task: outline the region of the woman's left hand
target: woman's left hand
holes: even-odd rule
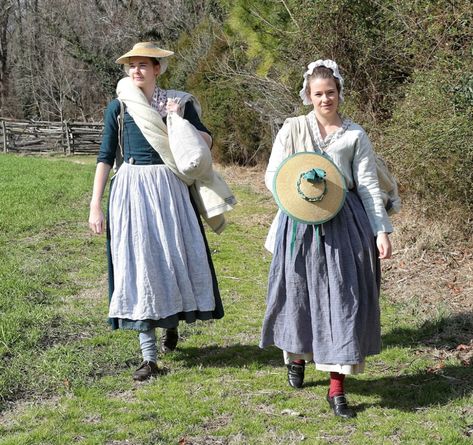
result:
[[[382,259],[390,259],[392,255],[392,246],[389,237],[387,233],[378,233],[376,240],[377,247],[379,252],[379,258]]]
[[[166,106],[166,110],[168,113],[175,112],[175,113],[179,114],[180,109],[180,105],[178,100],[177,99],[169,98],[167,100]]]

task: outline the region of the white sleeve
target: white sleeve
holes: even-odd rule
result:
[[[273,179],[276,172],[282,161],[287,158],[291,154],[288,145],[288,139],[290,135],[290,123],[287,119],[284,124],[278,133],[274,141],[269,161],[266,169],[265,176],[265,184],[268,189],[273,193]]]
[[[390,220],[385,210],[377,174],[375,154],[373,150],[369,139],[365,132],[362,132],[357,142],[352,166],[353,178],[357,187],[357,191],[362,201],[371,224],[374,234],[376,235],[381,232],[391,233],[393,230]]]

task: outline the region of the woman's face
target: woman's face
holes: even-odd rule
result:
[[[156,82],[156,78],[160,72],[160,64],[153,64],[152,60],[148,57],[141,57],[137,56],[135,57],[130,57],[129,62],[129,69],[128,73],[131,78],[136,86],[143,89],[154,88]]]
[[[324,78],[316,78],[309,81],[310,91],[310,97],[316,114],[322,117],[331,117],[337,114],[339,102],[339,95],[335,81],[333,78],[326,79]]]

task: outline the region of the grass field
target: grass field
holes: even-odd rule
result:
[[[297,392],[288,386],[280,352],[274,348],[260,350],[257,345],[265,303],[266,279],[271,258],[262,245],[275,208],[270,196],[240,182],[232,184],[240,204],[228,217],[230,223],[221,237],[207,232],[227,315],[220,321],[181,326],[181,340],[177,350],[162,359],[163,375],[146,383],[134,383],[130,376],[140,361],[138,341],[134,332],[111,332],[107,324],[105,238],[90,235],[86,224],[94,166],[94,160],[0,156],[0,344],[0,445],[127,444],[140,445],[333,444],[473,444],[473,376],[471,364],[461,352],[472,339],[473,322],[468,314],[451,314],[443,304],[427,310],[414,298],[401,302],[382,296],[383,353],[368,360],[366,374],[348,378],[346,386],[350,401],[359,413],[357,419],[345,422],[332,416],[325,399],[328,377],[308,366],[305,387]]]

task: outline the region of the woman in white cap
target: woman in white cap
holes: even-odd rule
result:
[[[107,230],[109,267],[109,321],[113,328],[132,329],[138,331],[143,361],[132,377],[136,380],[145,380],[159,373],[157,361],[156,327],[164,328],[161,344],[161,353],[175,349],[178,338],[177,328],[180,319],[190,323],[198,319],[204,320],[223,318],[223,309],[215,274],[203,227],[195,204],[181,175],[166,164],[170,157],[166,121],[168,113],[178,113],[196,128],[210,147],[212,139],[209,132],[200,119],[200,107],[195,98],[188,93],[161,89],[156,83],[156,78],[166,70],[168,57],[174,53],[161,49],[151,42],[140,42],[115,62],[123,65],[127,76],[117,84],[117,98],[110,102],[105,112],[103,138],[98,157],[89,217],[89,226],[94,233],[100,234],[104,231],[105,223],[101,202],[110,171],[115,162],[123,162],[111,182],[109,201]]]
[[[392,226],[384,206],[377,176],[375,155],[367,135],[361,127],[339,113],[338,108],[343,99],[343,80],[336,63],[331,60],[318,60],[311,63],[304,75],[304,84],[300,94],[304,104],[313,106],[313,110],[307,115],[287,119],[276,137],[264,180],[279,202],[276,177],[289,157],[299,151],[315,152],[331,161],[343,176],[346,187],[344,200],[329,219],[320,224],[305,224],[296,216],[280,210],[271,227],[266,246],[274,254],[270,271],[266,313],[264,318],[260,347],[275,345],[283,350],[289,385],[298,389],[303,385],[305,364],[314,360],[317,369],[331,373],[327,401],[336,416],[347,418],[354,417],[356,413],[348,404],[345,396],[344,379],[346,375],[363,372],[365,357],[381,352],[379,301],[380,273],[379,259],[390,259],[392,249],[388,234],[392,232]],[[292,200],[297,200],[302,193],[296,190]],[[302,172],[300,177],[306,177],[308,172]]]

